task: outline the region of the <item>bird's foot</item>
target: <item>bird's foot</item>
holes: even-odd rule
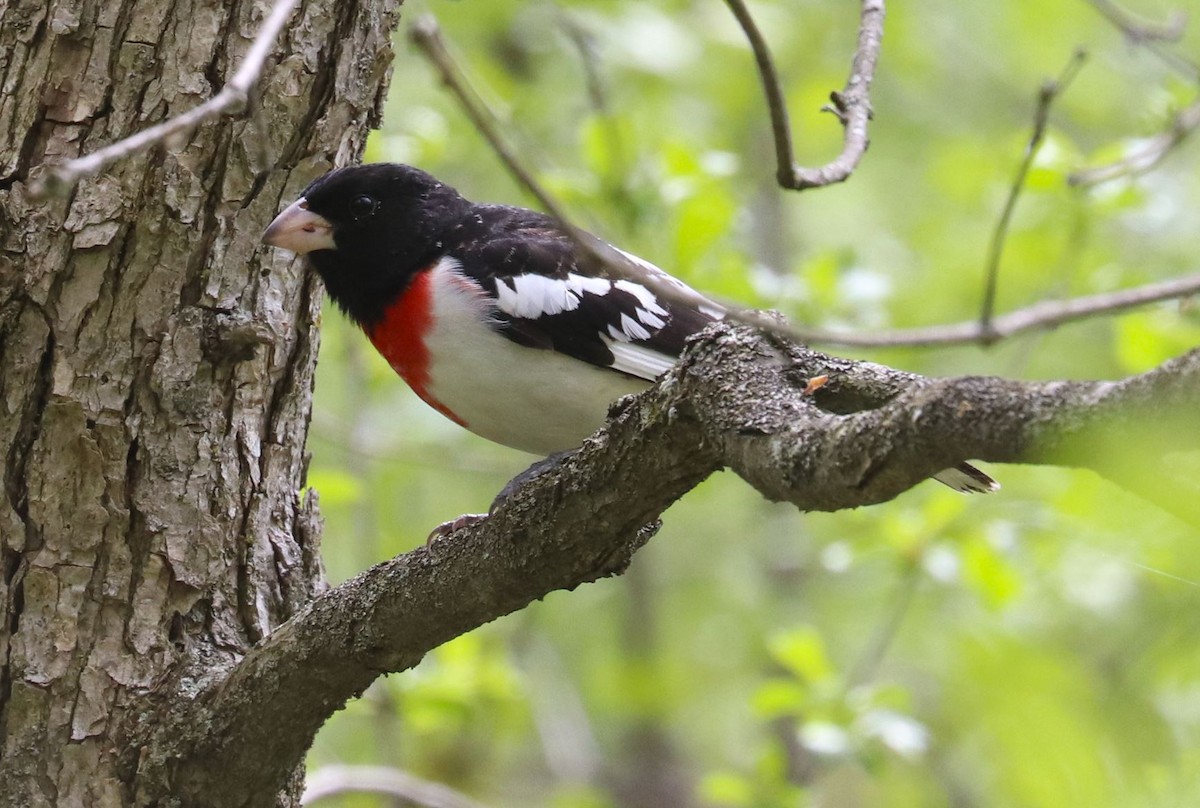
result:
[[[556,453],[537,461],[511,479],[495,498],[486,514],[464,514],[452,520],[442,523],[431,531],[425,543],[428,547],[435,541],[448,536],[460,529],[477,524],[485,520],[501,506],[520,486],[553,469],[565,458],[577,450],[573,449]]]
[[[572,449],[554,453],[537,461],[511,479],[494,499],[489,509],[489,514],[494,512],[521,486],[556,467],[565,458],[575,453],[578,449]]]
[[[427,548],[435,541],[447,537],[460,529],[474,525],[486,520],[489,514],[463,514],[456,518],[443,523],[434,528],[427,537],[425,544]]]

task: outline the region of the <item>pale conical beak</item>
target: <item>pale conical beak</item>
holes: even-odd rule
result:
[[[319,250],[329,250],[336,249],[332,225],[323,217],[308,210],[306,199],[302,197],[281,212],[272,222],[263,234],[262,240],[264,244],[289,250],[299,255]]]

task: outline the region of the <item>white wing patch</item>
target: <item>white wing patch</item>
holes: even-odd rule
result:
[[[613,356],[613,369],[650,381],[653,381],[672,367],[675,363],[675,358],[631,343],[607,338],[601,335]]]
[[[628,339],[639,340],[646,340],[651,337],[651,333],[633,318],[623,312],[620,317],[621,330]]]
[[[607,279],[570,273],[564,278],[552,278],[535,274],[526,274],[498,279],[496,283],[497,303],[500,310],[512,316],[530,320],[572,311],[578,308],[585,292],[601,297],[616,289],[631,295],[637,302],[632,315],[622,313],[619,322],[608,324],[607,331],[612,339],[624,342],[650,339],[655,331],[666,326],[669,314],[650,289],[632,281],[623,279],[613,282]]]
[[[642,308],[655,314],[664,315],[668,312],[658,304],[657,300],[652,291],[638,284],[631,281],[622,279],[615,282],[615,287],[632,295],[637,298]]]
[[[654,276],[656,280],[670,285],[681,291],[702,313],[715,319],[724,319],[726,313],[723,307],[709,300],[677,278],[673,277],[660,268],[636,255],[614,247],[614,249],[635,264],[641,267]],[[657,307],[657,301],[650,290],[628,281],[617,281],[616,286],[638,297],[647,305],[641,295],[634,288],[642,290],[652,301],[657,314],[666,313]],[[644,318],[639,315],[639,319],[646,323],[651,324]],[[621,285],[627,283],[630,288]]]
[[[570,272],[565,278],[551,278],[534,274],[525,274],[496,280],[497,302],[500,309],[511,316],[527,319],[535,319],[542,316],[552,315],[578,308],[584,292],[602,296],[612,289],[611,281],[603,278],[591,278]]]
[[[652,291],[643,286],[628,280],[621,279],[615,282],[614,287],[635,297],[640,305],[635,308],[635,314],[640,323],[655,329],[661,329],[667,324],[663,317],[669,314],[658,302]],[[645,339],[649,337],[637,336],[623,325],[623,330],[631,337],[637,339]]]
[[[675,357],[636,343],[650,340],[670,322],[670,313],[651,286],[626,278],[611,280],[600,277],[590,277],[573,272],[559,278],[531,273],[495,279],[496,303],[499,310],[511,317],[534,320],[576,310],[582,305],[584,293],[602,298],[617,291],[633,299],[632,311],[626,298],[616,307],[626,311],[608,310],[616,320],[607,322],[599,335],[613,355],[612,369],[652,382],[674,364]],[[635,255],[618,250],[624,256],[651,276],[656,281],[678,290],[683,301],[711,317],[721,319],[726,314],[722,308],[654,265]]]

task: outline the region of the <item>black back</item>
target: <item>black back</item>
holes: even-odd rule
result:
[[[589,254],[549,216],[525,209],[500,205],[475,205],[474,214],[463,221],[454,254],[465,271],[495,298],[500,283],[515,291],[517,279],[526,273],[564,280],[573,273],[615,281],[642,279],[646,271],[586,232],[578,236],[593,239],[616,260],[610,265]],[[500,312],[497,319],[502,333],[519,344],[554,350],[597,365],[608,366],[614,362],[611,351],[600,335],[610,335],[609,326],[619,327],[622,315],[636,319],[641,303],[634,294],[615,285],[602,294],[581,292],[577,308],[531,319]],[[669,294],[679,283],[662,272],[658,289],[652,289],[656,303],[666,310],[662,327],[646,327],[650,338],[628,341],[674,358],[682,351],[685,340],[715,319]]]

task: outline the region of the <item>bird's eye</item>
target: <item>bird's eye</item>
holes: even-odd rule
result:
[[[371,216],[378,207],[378,202],[372,197],[368,195],[360,195],[351,200],[349,207],[351,213],[355,219],[359,219]]]

